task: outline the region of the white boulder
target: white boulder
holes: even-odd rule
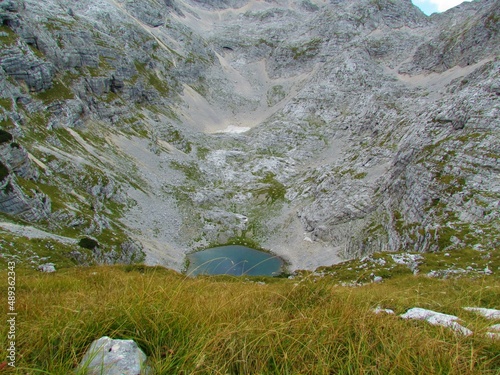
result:
[[[500,319],[500,310],[494,309],[475,307],[464,307],[464,311],[465,310],[477,313],[489,319]]]
[[[105,336],[99,339],[94,341],[80,363],[79,369],[85,374],[90,375],[139,375],[144,373],[144,364],[147,358],[144,353],[133,340],[115,340]]]
[[[451,315],[441,313],[426,309],[420,308],[412,308],[404,314],[400,315],[401,318],[406,319],[412,319],[423,320],[429,322],[430,324],[443,326],[448,327],[461,334],[468,336],[473,334],[473,332],[457,323],[458,317]]]
[[[49,273],[56,272],[55,265],[52,263],[44,263],[46,264],[39,265],[38,268],[39,271]]]

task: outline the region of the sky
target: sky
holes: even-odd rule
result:
[[[412,2],[422,10],[425,14],[429,15],[435,12],[442,12],[462,3],[464,0],[412,0]]]

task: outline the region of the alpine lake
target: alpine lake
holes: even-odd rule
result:
[[[186,274],[190,276],[205,275],[222,275],[245,276],[276,276],[282,273],[284,264],[284,260],[275,255],[262,251],[239,245],[227,245],[207,249],[186,255],[189,262]]]

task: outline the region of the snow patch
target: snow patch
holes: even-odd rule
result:
[[[225,129],[218,132],[221,133],[240,134],[252,129],[249,127],[244,127],[232,125],[230,125]]]

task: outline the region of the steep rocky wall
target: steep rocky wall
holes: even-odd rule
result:
[[[3,183],[3,204],[10,219],[41,220],[47,230],[76,237],[92,235],[103,247],[95,257],[104,262],[131,261],[137,252],[124,245],[129,237],[141,243],[149,262],[181,269],[185,252],[219,243],[236,242],[269,248],[290,261],[290,268],[313,268],[379,250],[431,251],[464,247],[482,248],[496,246],[499,227],[498,135],[498,2],[490,0],[472,2],[438,16],[427,17],[407,0],[305,1],[132,1],[86,0],[78,1],[0,1],[0,83],[1,127],[13,135],[13,141],[0,146],[0,156],[9,173]]]

